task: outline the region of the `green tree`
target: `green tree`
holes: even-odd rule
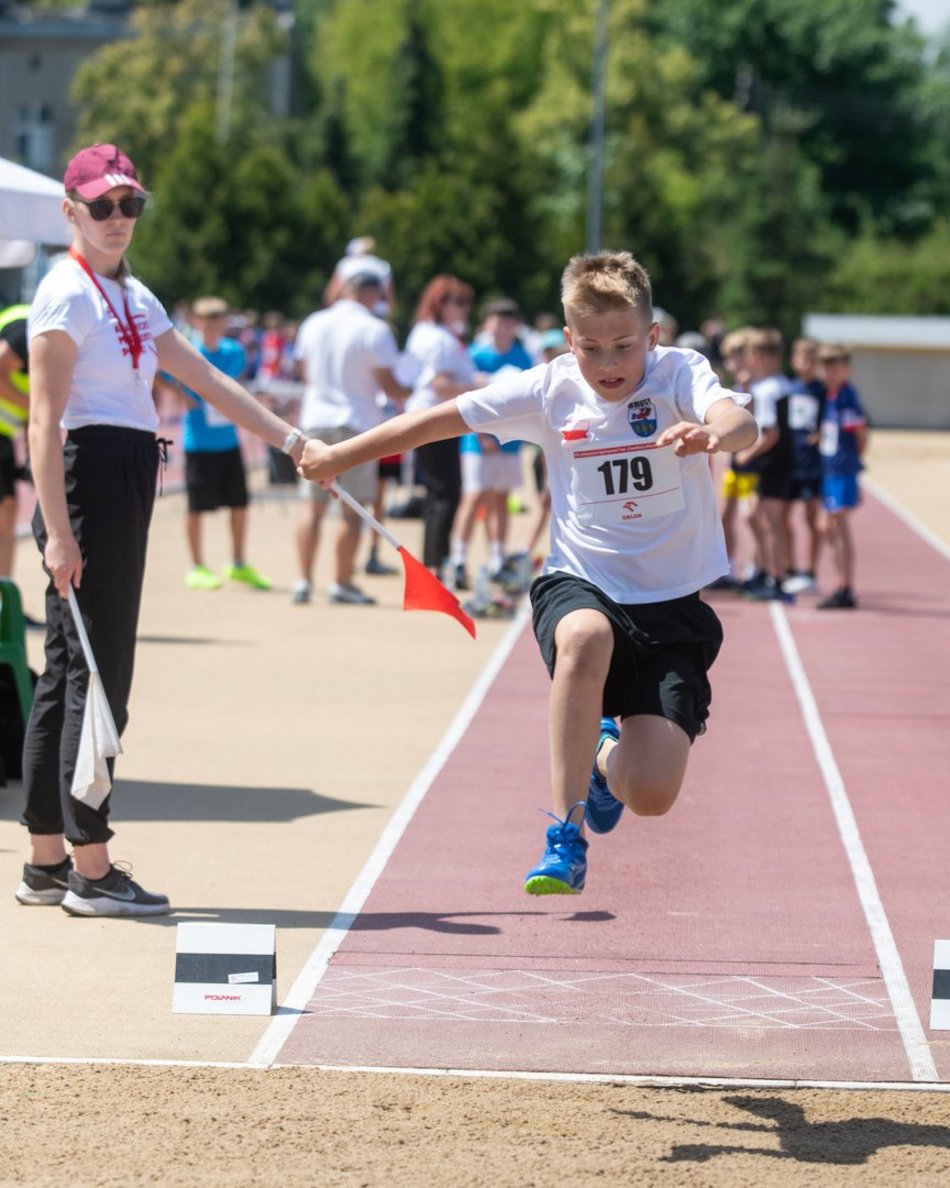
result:
[[[161,161],[175,140],[193,104],[216,104],[227,41],[226,28],[231,12],[230,0],[179,0],[175,4],[153,3],[138,6],[133,13],[129,37],[100,49],[77,73],[72,94],[79,107],[78,138],[82,144],[94,141],[117,143],[128,151],[148,185],[157,174]],[[241,10],[234,56],[234,83],[230,127],[236,128],[268,121],[263,85],[268,67],[287,42],[278,28],[274,11],[264,3]]]
[[[809,309],[825,312],[912,315],[950,315],[950,226],[945,218],[938,221],[931,232],[911,244],[896,238],[884,239],[868,227],[850,242],[830,269],[822,287],[811,295]]]
[[[267,109],[264,82],[270,64],[287,46],[266,3],[243,7],[235,55],[234,113],[226,152],[214,134],[228,0],[143,0],[135,14],[131,39],[96,55],[79,77],[82,139],[116,140],[128,149],[156,194],[157,209],[135,242],[166,291],[214,287],[238,302],[310,307],[347,238],[370,233],[394,265],[404,318],[432,273],[449,269],[469,279],[483,296],[505,290],[530,310],[554,305],[565,258],[583,248],[588,191],[595,3],[581,0],[297,0],[292,59],[306,66],[296,86],[293,120],[277,119]],[[950,197],[950,48],[928,59],[914,30],[892,26],[890,0],[611,0],[607,71],[603,242],[633,249],[653,274],[657,299],[689,327],[715,306],[731,320],[774,321],[790,332],[827,283],[871,285],[871,245],[878,241],[887,260],[902,241],[914,257]],[[920,256],[929,304],[939,303],[940,268],[925,269]],[[911,284],[893,289],[910,301]]]
[[[868,215],[883,227],[913,234],[921,229],[921,216],[933,216],[932,195],[935,176],[930,150],[934,128],[933,115],[922,102],[927,73],[923,41],[913,30],[893,24],[894,0],[718,0],[667,0],[651,7],[651,26],[660,42],[686,46],[697,64],[696,87],[707,88],[760,116],[767,130],[790,109],[804,116],[798,133],[804,156],[819,165],[833,216],[843,226],[852,230]]]
[[[298,316],[314,307],[332,270],[346,225],[347,203],[329,174],[313,173],[305,182],[280,148],[266,138],[252,135],[238,143],[223,144],[216,138],[213,108],[196,104],[183,121],[179,137],[159,167],[155,187],[159,198],[153,211],[147,212],[135,241],[135,267],[166,303],[206,293],[217,293],[239,307],[276,308]]]

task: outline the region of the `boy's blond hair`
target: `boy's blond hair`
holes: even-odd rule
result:
[[[830,343],[828,344],[822,344],[819,349],[818,356],[819,360],[824,363],[833,362],[839,362],[850,363],[852,357],[850,349],[845,345],[841,343]]]
[[[810,357],[817,358],[819,350],[819,343],[815,339],[807,337],[799,337],[793,341],[792,348],[792,354],[800,352],[806,354]]]
[[[561,297],[566,320],[569,324],[572,317],[585,317],[600,314],[611,310],[628,308],[639,312],[649,324],[653,321],[652,294],[650,279],[646,270],[628,251],[614,251],[573,257],[563,271],[561,285]]]
[[[784,342],[781,332],[772,326],[753,329],[750,333],[746,344],[747,349],[776,359],[781,359],[784,349]]]

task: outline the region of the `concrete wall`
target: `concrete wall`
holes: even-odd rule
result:
[[[872,425],[883,428],[950,430],[950,345],[946,351],[903,350],[899,348],[877,349],[867,346],[857,346],[853,348],[852,371],[853,381],[861,394]]]
[[[872,424],[881,428],[950,430],[950,316],[905,316],[808,313],[803,320],[803,334],[821,342],[846,344],[852,350],[852,377],[861,394]]]
[[[60,176],[75,134],[76,112],[68,92],[78,69],[95,51],[119,37],[126,29],[125,15],[30,14],[30,19],[22,19],[0,12],[0,155],[52,176]]]

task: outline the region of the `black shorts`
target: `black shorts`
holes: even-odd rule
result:
[[[217,452],[185,452],[185,473],[189,513],[197,513],[213,511],[221,507],[242,508],[247,507],[248,497],[243,459],[239,448]]]
[[[0,434],[0,499],[5,499],[15,495],[16,487],[17,470],[13,438],[6,435]]]
[[[697,593],[662,602],[619,605],[591,583],[568,574],[556,573],[540,577],[530,587],[534,631],[549,672],[553,677],[556,659],[555,632],[559,621],[572,611],[587,608],[602,612],[613,625],[614,650],[603,694],[602,711],[605,716],[625,718],[645,714],[663,717],[678,724],[692,740],[704,731],[712,695],[707,673],[717,657],[723,639],[721,623],[713,610]]]
[[[821,498],[821,476],[815,478],[807,479],[791,478],[788,483],[787,498],[788,502],[801,501],[807,502]]]
[[[757,492],[760,498],[768,498],[787,501],[789,497],[788,493],[790,485],[790,480],[787,472],[778,470],[763,471],[760,477]]]

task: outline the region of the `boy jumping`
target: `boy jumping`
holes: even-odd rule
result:
[[[698,592],[729,570],[707,454],[741,449],[756,440],[756,422],[742,406],[749,397],[724,389],[705,359],[694,351],[658,347],[649,276],[629,252],[573,257],[561,278],[569,354],[434,407],[408,413],[338,445],[308,441],[299,470],[306,478],[326,484],[342,471],[372,459],[473,431],[537,443],[544,451],[552,499],[551,551],[530,591],[535,634],[552,678],[549,718],[553,811],[543,856],[524,881],[529,894],[578,893],[585,885],[588,846],[583,827],[604,834],[615,827],[625,805],[640,815],[661,815],[671,808],[683,783],[690,744],[704,730],[711,695],[707,675],[722,642],[722,626]]]

